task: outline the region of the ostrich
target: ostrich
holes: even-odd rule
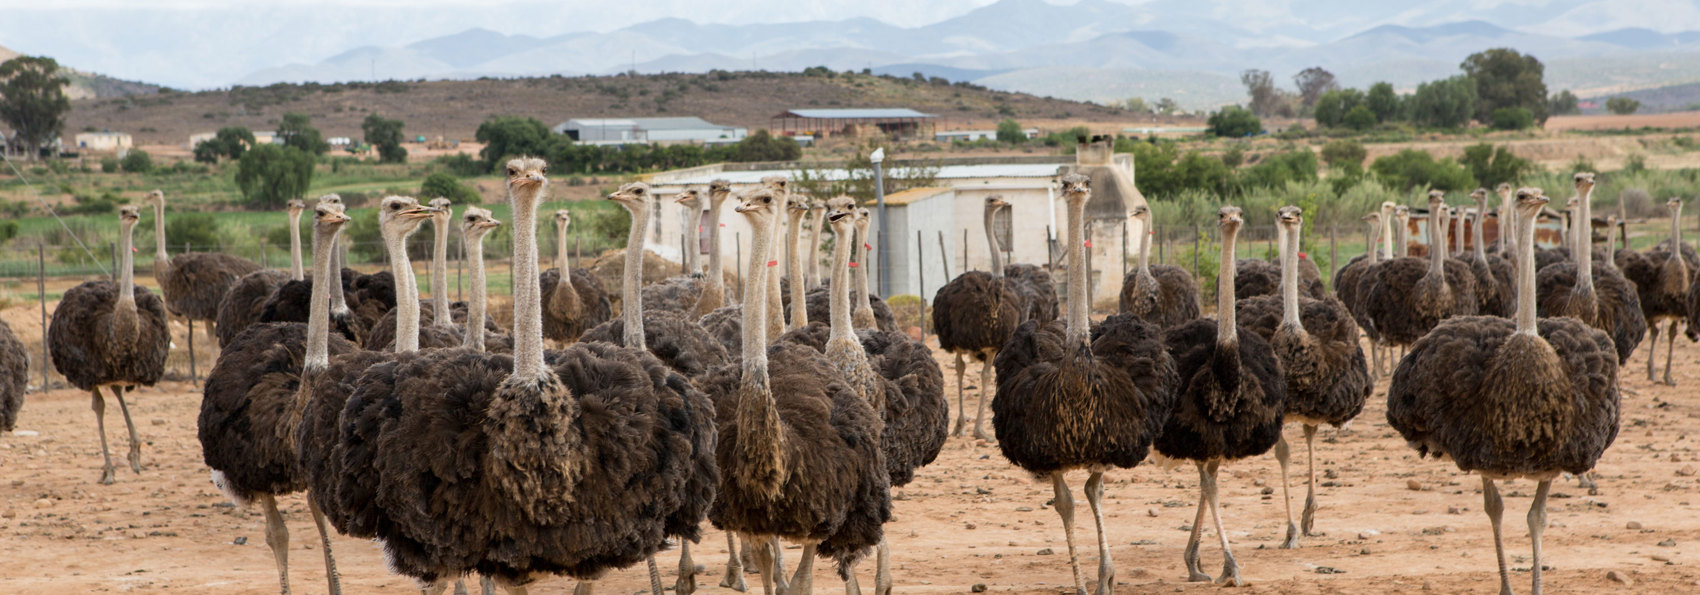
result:
[[[1174,408],[1153,445],[1159,455],[1175,461],[1191,460],[1199,471],[1202,495],[1184,556],[1190,581],[1212,581],[1200,568],[1198,549],[1207,506],[1212,516],[1224,554],[1223,573],[1215,582],[1242,585],[1239,567],[1231,553],[1218,502],[1217,474],[1221,463],[1264,454],[1281,440],[1286,398],[1281,366],[1272,346],[1257,333],[1238,334],[1235,312],[1235,243],[1242,221],[1240,208],[1229,206],[1220,208],[1217,220],[1223,242],[1219,280],[1217,319],[1201,319],[1165,332],[1163,341],[1174,360],[1178,378]]]
[[[1361,218],[1368,225],[1366,249],[1364,254],[1355,257],[1338,270],[1333,277],[1335,296],[1347,309],[1370,343],[1371,369],[1378,376],[1382,374],[1380,338],[1361,307],[1360,283],[1366,271],[1379,263],[1381,252],[1375,245],[1382,242],[1384,223],[1382,212],[1372,212]]]
[[[587,330],[608,321],[612,317],[610,301],[601,281],[587,270],[570,268],[566,243],[567,230],[571,221],[570,211],[563,209],[555,212],[557,257],[555,268],[543,272],[539,280],[543,289],[544,319],[544,332],[547,339],[563,344],[574,342]],[[507,172],[510,179],[519,174],[518,170]]]
[[[1591,220],[1591,192],[1594,186],[1594,174],[1584,172],[1573,175],[1579,199],[1577,223],[1573,231],[1572,259],[1537,269],[1536,302],[1540,316],[1544,318],[1570,316],[1605,332],[1613,340],[1619,366],[1625,364],[1648,330],[1634,285],[1622,276],[1608,267],[1595,264],[1588,236],[1591,232],[1586,222]]]
[[[1301,424],[1307,447],[1308,488],[1300,525],[1293,522],[1287,481],[1290,450],[1283,435],[1274,448],[1282,469],[1283,496],[1287,501],[1288,530],[1283,549],[1297,548],[1300,535],[1311,535],[1316,507],[1314,456],[1314,438],[1318,427],[1325,423],[1338,428],[1359,415],[1373,388],[1358,336],[1358,329],[1344,304],[1334,299],[1319,300],[1299,297],[1298,253],[1303,216],[1298,207],[1286,206],[1278,211],[1282,266],[1282,290],[1280,296],[1262,296],[1239,300],[1235,306],[1237,323],[1268,341],[1282,365],[1286,397],[1285,421]]]
[[[870,261],[871,245],[869,231],[872,212],[865,208],[858,208],[855,212],[855,225],[861,248],[858,255],[855,279],[856,285],[855,290],[860,297],[853,300],[852,320],[856,328],[861,329],[882,328],[873,303],[877,302],[884,308],[883,299],[871,292],[869,280],[869,269],[878,265]]]
[[[1383,262],[1367,270],[1359,290],[1367,289],[1362,296],[1365,313],[1373,322],[1375,330],[1391,345],[1407,346],[1419,339],[1443,319],[1453,316],[1476,315],[1479,305],[1474,286],[1474,278],[1466,265],[1448,259],[1441,245],[1441,231],[1445,225],[1445,213],[1441,208],[1444,195],[1441,191],[1431,191],[1428,199],[1433,220],[1427,229],[1430,238],[1426,265],[1422,258],[1402,257]]]
[[[1486,252],[1484,229],[1488,190],[1479,188],[1470,194],[1476,203],[1476,213],[1471,230],[1472,247],[1468,263],[1475,278],[1481,314],[1502,317],[1511,317],[1515,301],[1512,291],[1514,281],[1510,263],[1497,255],[1490,255]]]
[[[993,224],[993,216],[1005,203],[999,196],[986,198],[983,214],[984,228],[992,263],[991,272],[975,271],[964,272],[938,290],[933,301],[933,329],[939,340],[940,348],[954,355],[958,390],[957,420],[952,435],[961,436],[967,424],[964,391],[965,356],[982,362],[980,389],[981,394],[973,434],[976,438],[989,439],[982,429],[987,392],[992,388],[993,360],[1024,320],[1028,310],[1015,286],[1005,277]]]
[[[1680,229],[1682,202],[1680,198],[1672,197],[1665,203],[1670,216],[1670,237],[1641,254],[1627,249],[1616,251],[1616,259],[1623,275],[1635,284],[1643,315],[1650,331],[1647,377],[1650,382],[1655,381],[1655,354],[1661,324],[1667,324],[1667,359],[1662,383],[1674,386],[1670,368],[1678,324],[1683,323],[1690,314],[1686,301],[1688,290],[1700,269],[1700,258],[1691,246],[1682,241]],[[1607,242],[1608,251],[1613,247],[1613,242]]]
[[[1620,406],[1612,341],[1606,334],[1570,317],[1537,318],[1534,258],[1534,220],[1547,200],[1536,188],[1517,191],[1517,301],[1515,321],[1484,316],[1454,318],[1443,322],[1414,345],[1395,373],[1387,399],[1387,420],[1421,456],[1451,457],[1461,471],[1481,474],[1484,508],[1492,525],[1502,594],[1512,593],[1501,531],[1502,500],[1495,482],[1524,478],[1538,482],[1528,518],[1533,554],[1529,564],[1534,594],[1540,594],[1542,578],[1541,542],[1546,524],[1545,505],[1553,478],[1562,472],[1585,474],[1617,436]]]
[[[825,221],[829,208],[826,201],[816,200],[809,204],[810,218],[813,224],[809,243],[807,247],[808,260],[807,267],[808,289],[812,291],[822,286],[820,271],[820,259],[818,253],[821,244],[822,236],[826,234]]]
[[[993,402],[993,425],[1000,451],[1011,462],[1039,478],[1049,477],[1055,494],[1054,506],[1061,517],[1077,594],[1085,592],[1074,536],[1073,499],[1064,475],[1070,470],[1089,470],[1084,492],[1092,509],[1098,537],[1099,563],[1097,593],[1113,591],[1114,575],[1102,513],[1103,472],[1111,467],[1132,468],[1144,460],[1173,407],[1178,380],[1173,360],[1161,342],[1161,329],[1126,313],[1113,316],[1094,329],[1089,326],[1085,257],[1079,249],[1085,238],[1084,213],[1090,194],[1090,178],[1074,173],[1061,179],[1068,223],[1068,303],[1066,323],[1025,320],[995,357],[999,383]]]
[[[804,277],[807,270],[802,243],[802,224],[810,206],[804,201],[800,199],[788,203],[786,216],[789,226],[787,230],[786,270],[790,303],[806,306],[789,308],[790,320],[786,329],[791,330],[807,327],[809,323],[806,295],[807,283]],[[868,315],[871,321],[872,314],[870,309]]]
[[[1028,264],[1009,264],[1004,267],[1003,276],[1015,285],[1026,305],[1028,319],[1035,320],[1042,324],[1057,320],[1059,300],[1058,300],[1055,283],[1050,273],[1040,266]],[[1004,211],[1012,211],[1013,207],[1006,200],[1000,208]]]
[[[731,193],[729,181],[718,178],[710,183],[708,194],[709,243],[710,247],[707,273],[702,290],[693,310],[695,317],[700,318],[721,307],[726,304],[725,272],[721,248],[722,225],[720,221],[724,204]]]
[[[433,297],[430,301],[431,309],[424,309],[422,299],[419,314],[419,348],[447,348],[461,346],[464,342],[463,324],[467,324],[467,304],[463,302],[451,304],[447,298],[447,276],[446,255],[453,208],[446,198],[437,198],[429,201],[430,219],[433,227],[434,243],[432,262],[428,271]],[[392,308],[372,326],[365,345],[366,349],[385,350],[393,348],[398,313]],[[504,332],[492,318],[486,317],[482,321],[486,332],[496,336]],[[502,343],[504,348],[495,351],[506,352],[507,343]]]
[[[780,341],[804,343],[824,353],[882,415],[885,425],[881,440],[890,486],[899,488],[913,480],[916,469],[934,461],[949,432],[949,406],[944,396],[942,372],[926,346],[899,332],[866,329],[855,331],[850,319],[850,254],[853,248],[853,201],[845,196],[828,201],[830,212],[826,219],[835,235],[831,269],[831,300],[830,325],[817,321],[804,328],[788,332]],[[891,593],[890,546],[882,540],[877,550],[876,594]]]
[[[291,246],[291,271],[289,275],[269,269],[261,269],[243,276],[226,292],[219,305],[216,321],[218,343],[221,349],[228,344],[243,330],[259,320],[268,299],[280,287],[288,281],[300,281],[303,277],[299,227],[301,215],[305,208],[305,202],[297,199],[288,201],[287,208]]]
[[[24,345],[5,322],[0,321],[0,432],[10,432],[15,430],[17,419],[23,403],[27,382],[29,358]]]
[[[439,330],[453,329],[455,325],[452,319],[450,302],[447,289],[447,251],[450,232],[449,227],[454,217],[450,199],[438,197],[432,199],[427,203],[433,210],[430,220],[433,228],[433,248],[431,266],[428,272],[431,293],[432,313],[431,326]]]
[[[258,502],[266,520],[265,539],[276,561],[282,592],[290,593],[288,569],[288,534],[275,497],[303,490],[307,485],[297,461],[297,430],[309,394],[303,387],[324,368],[324,357],[356,351],[355,345],[323,328],[301,323],[259,323],[240,333],[225,348],[205,382],[197,426],[205,464],[212,470],[212,480],[237,506],[246,507]],[[314,277],[324,279],[331,277],[331,243],[348,219],[340,210],[325,204],[316,208],[313,227]],[[328,322],[331,282],[315,284],[311,301],[314,315]],[[324,523],[319,522],[328,578],[334,586],[338,580]],[[310,352],[319,356],[311,365],[304,363]],[[316,507],[312,509],[317,522],[321,518]]]
[[[367,369],[345,406],[340,441],[346,465],[339,489],[371,489],[365,510],[346,511],[382,520],[372,525],[392,570],[417,580],[427,593],[441,593],[453,579],[475,570],[518,594],[543,574],[560,574],[587,580],[643,560],[665,546],[666,519],[681,506],[680,496],[695,466],[687,456],[695,430],[713,422],[699,417],[712,407],[705,396],[644,351],[597,342],[578,343],[560,351],[543,351],[541,286],[535,237],[536,211],[547,183],[540,158],[510,160],[508,184],[514,220],[515,351],[512,357],[451,348],[400,354]]]
[[[184,253],[172,258],[168,254],[164,219],[165,199],[162,191],[154,190],[147,196],[155,211],[156,252],[153,264],[154,275],[162,290],[165,304],[169,311],[185,318],[190,326],[189,349],[193,356],[193,322],[199,320],[205,322],[207,339],[217,342],[215,324],[220,303],[228,289],[240,278],[261,268],[258,264],[241,258],[220,253]]]
[[[1142,321],[1166,330],[1200,317],[1199,295],[1193,277],[1183,268],[1170,265],[1150,265],[1151,212],[1146,205],[1137,205],[1131,215],[1141,222],[1140,253],[1138,267],[1124,279],[1119,302],[1120,313],[1130,314]]]
[[[889,483],[879,441],[884,426],[876,409],[842,378],[835,366],[819,352],[801,344],[782,342],[768,348],[766,301],[752,297],[743,309],[741,362],[723,367],[704,384],[717,409],[717,458],[722,480],[709,517],[716,527],[742,535],[758,546],[756,556],[766,593],[770,593],[779,571],[773,560],[778,538],[803,544],[798,571],[783,592],[812,593],[812,568],[815,555],[835,559],[841,576],[846,577],[858,559],[883,539],[882,526],[890,517]],[[744,278],[745,295],[759,296],[767,285],[769,255],[775,220],[783,213],[787,195],[771,186],[750,192],[736,210],[748,219],[753,229],[749,272]]]
[[[487,293],[483,246],[483,240],[488,232],[499,227],[502,222],[494,218],[489,210],[470,205],[463,213],[462,234],[468,271],[470,300],[466,321],[485,319],[487,312]],[[486,349],[487,332],[484,328],[469,324],[464,327],[462,348],[481,352]],[[511,354],[511,337],[507,337],[508,350]]]
[[[1512,252],[1514,243],[1513,239],[1520,231],[1516,228],[1515,205],[1511,184],[1503,182],[1496,186],[1496,191],[1501,200],[1498,210],[1499,239],[1497,241],[1500,258],[1509,262],[1514,260]],[[1514,294],[1511,299],[1516,300]]]
[[[101,484],[113,484],[115,471],[108,448],[104,426],[105,399],[99,391],[106,388],[117,398],[130,436],[128,460],[133,471],[140,474],[140,442],[123,395],[126,388],[133,390],[135,385],[153,386],[163,375],[170,339],[165,303],[151,292],[134,284],[132,247],[134,228],[140,216],[136,206],[120,207],[119,218],[122,241],[118,281],[87,281],[66,291],[51,318],[46,337],[53,366],[76,388],[90,392],[99,430],[104,461]]]
[[[682,190],[674,196],[674,202],[680,206],[681,232],[682,236],[681,257],[686,276],[696,276],[702,273],[699,262],[700,250],[697,246],[697,238],[701,231],[700,220],[702,209],[702,199],[700,190],[691,188]],[[698,296],[700,302],[700,286]]]

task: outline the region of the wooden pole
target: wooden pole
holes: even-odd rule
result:
[[[1129,229],[1125,217],[1121,223],[1121,230],[1122,234],[1121,241],[1121,275],[1124,280],[1127,274],[1128,246]]]
[[[954,279],[950,271],[948,254],[943,236],[942,230],[937,231],[940,250],[940,255],[943,268],[944,278],[947,280]]]
[[[463,284],[463,274],[465,261],[464,236],[462,243],[453,246],[457,250],[456,265],[456,291],[457,301],[464,301]]]
[[[965,272],[973,270],[969,265],[968,252],[968,231],[965,227],[963,231],[962,242],[962,257],[963,263],[962,267]]]
[[[38,242],[38,298],[40,305],[41,327],[43,331],[41,366],[42,381],[41,389],[44,393],[49,385],[49,365],[50,359],[46,337],[46,332],[48,328],[48,318],[45,297],[45,268],[44,245]]]
[[[1331,224],[1329,235],[1330,258],[1328,271],[1324,271],[1329,277],[1329,285],[1332,289],[1334,281],[1332,278],[1333,271],[1338,269],[1337,225]]]
[[[1056,264],[1056,249],[1051,234],[1051,228],[1047,224],[1046,229],[1047,263],[1048,271],[1055,274]]]
[[[735,232],[734,236],[735,252],[735,256],[734,260],[736,267],[739,283],[737,283],[737,296],[739,304],[744,302],[742,282],[744,276],[742,271],[741,240],[741,232]]]
[[[917,325],[921,330],[921,335],[924,341],[926,326],[925,321],[926,309],[924,263],[924,248],[922,231],[916,230],[917,282],[916,292],[918,297],[917,304],[918,313],[917,320]]]
[[[1194,224],[1194,231],[1193,235],[1194,243],[1194,248],[1192,256],[1192,270],[1194,278],[1200,277],[1199,268],[1199,252],[1201,249],[1200,230],[1198,225]]]

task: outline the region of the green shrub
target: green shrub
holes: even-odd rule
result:
[[[1488,143],[1479,143],[1465,148],[1464,154],[1459,160],[1481,186],[1492,188],[1501,183],[1509,183],[1516,185],[1523,177],[1536,170],[1536,166],[1531,160],[1517,157],[1505,146],[1495,147]]]
[[[1331,141],[1324,145],[1321,151],[1321,158],[1332,168],[1339,168],[1350,171],[1354,170],[1361,171],[1363,162],[1367,157],[1367,149],[1360,143],[1354,140],[1344,139]]]
[[[115,173],[119,170],[120,166],[119,160],[116,157],[108,156],[102,158],[100,164],[102,173]]]
[[[1376,116],[1367,105],[1357,105],[1349,110],[1344,116],[1342,123],[1345,127],[1359,131],[1364,131],[1374,127],[1377,123]]]
[[[1437,160],[1424,150],[1406,149],[1395,154],[1379,158],[1371,165],[1371,171],[1392,188],[1403,190],[1409,190],[1423,187],[1448,191],[1469,191],[1476,187],[1475,180],[1463,166],[1450,159]]]
[[[467,153],[456,153],[452,155],[445,155],[437,157],[432,163],[440,166],[450,173],[462,177],[469,177],[487,174],[489,170],[480,162]]]
[[[154,168],[149,154],[141,150],[130,150],[126,154],[120,161],[120,165],[125,172],[134,173],[148,173]]]
[[[1261,120],[1249,110],[1235,106],[1226,106],[1211,115],[1207,121],[1207,134],[1228,138],[1246,137],[1260,133],[1262,129]]]
[[[187,244],[195,251],[214,251],[219,244],[218,224],[216,219],[210,214],[202,212],[179,212],[166,219],[166,236],[173,247],[180,247]]]
[[[1504,107],[1493,110],[1491,116],[1493,128],[1501,130],[1520,130],[1533,127],[1535,123],[1535,117],[1532,111],[1523,107]]]
[[[480,196],[476,190],[462,183],[453,175],[446,173],[438,172],[430,175],[423,181],[419,193],[420,200],[424,201],[431,198],[441,197],[450,199],[454,204],[476,204],[482,202]]]

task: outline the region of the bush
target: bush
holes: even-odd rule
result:
[[[1367,149],[1359,142],[1347,139],[1341,139],[1328,142],[1321,150],[1321,158],[1332,168],[1361,171],[1363,162],[1367,157]]]
[[[134,173],[140,173],[144,174],[152,171],[153,167],[150,155],[144,151],[140,150],[130,150],[120,161],[120,165],[125,172]]]
[[[1635,113],[1641,106],[1641,102],[1634,99],[1622,97],[1614,97],[1608,99],[1606,103],[1607,110],[1616,115],[1627,115]]]
[[[1344,124],[1346,115],[1352,110],[1363,105],[1365,101],[1364,93],[1355,89],[1338,89],[1325,92],[1317,100],[1314,107],[1314,118],[1320,127],[1338,127]]]
[[[102,158],[100,163],[102,173],[114,173],[118,171],[120,167],[119,160],[115,157],[108,156]]]
[[[1291,182],[1315,182],[1318,177],[1318,164],[1316,154],[1308,149],[1301,149],[1273,155],[1259,163],[1240,171],[1239,185],[1246,189],[1267,187],[1272,188],[1284,187]]]
[[[1473,177],[1463,166],[1449,159],[1436,160],[1425,150],[1407,149],[1395,154],[1378,158],[1370,168],[1389,187],[1403,191],[1424,187],[1446,191],[1469,191],[1477,186]]]
[[[1474,114],[1477,100],[1475,81],[1461,75],[1450,78],[1421,84],[1408,101],[1410,117],[1413,123],[1424,126],[1443,128],[1462,128],[1469,123]]]
[[[268,145],[258,146],[244,154],[239,163],[235,181],[250,205],[262,208],[281,208],[288,200],[303,196],[307,190],[312,178],[315,161],[313,155],[291,146]]]
[[[1533,127],[1535,123],[1535,117],[1532,111],[1523,107],[1503,107],[1494,110],[1491,115],[1492,127],[1501,130],[1520,130]]]
[[[1537,169],[1532,160],[1516,157],[1506,146],[1494,147],[1488,143],[1479,143],[1465,148],[1464,154],[1459,160],[1481,186],[1492,188],[1501,183],[1510,183],[1515,186],[1523,178]],[[1501,108],[1505,109],[1522,109],[1520,108]]]
[[[1024,143],[1027,139],[1025,134],[1022,130],[1019,123],[1012,119],[1005,119],[998,124],[996,133],[996,137],[999,141],[1011,144],[1019,144]]]
[[[1207,133],[1220,137],[1226,137],[1230,138],[1250,136],[1262,132],[1262,124],[1259,118],[1249,110],[1235,106],[1227,106],[1209,116],[1207,123]]]
[[[458,153],[451,155],[438,156],[432,163],[441,166],[450,173],[462,177],[478,176],[488,173],[488,169],[482,163],[465,153]]]
[[[195,251],[212,251],[218,246],[219,241],[217,220],[210,214],[202,212],[179,212],[166,219],[166,235],[173,248],[179,248],[186,243]]]
[[[418,195],[422,201],[432,198],[442,197],[447,198],[457,204],[476,204],[482,202],[480,196],[476,190],[462,183],[453,175],[447,173],[438,172],[429,175],[423,182]]]
[[[1374,127],[1378,123],[1375,114],[1365,105],[1357,105],[1349,110],[1344,117],[1342,123],[1345,127],[1359,131],[1364,131]]]

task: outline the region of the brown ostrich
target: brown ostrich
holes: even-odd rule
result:
[[[1137,268],[1124,279],[1119,301],[1119,311],[1164,329],[1184,324],[1200,316],[1199,296],[1194,279],[1184,268],[1170,265],[1150,265],[1151,212],[1146,205],[1137,205],[1131,215],[1141,222],[1140,253]]]
[[[821,260],[818,254],[823,238],[827,232],[825,219],[829,210],[827,201],[815,200],[809,203],[809,217],[812,223],[811,233],[806,253],[808,255],[807,268],[808,289],[812,291],[819,288],[823,285],[819,269]]]
[[[1670,368],[1678,325],[1686,321],[1690,314],[1686,299],[1689,287],[1700,271],[1700,257],[1691,246],[1682,241],[1680,227],[1682,200],[1674,196],[1665,203],[1670,217],[1670,238],[1641,253],[1626,249],[1616,251],[1615,260],[1623,276],[1634,284],[1643,314],[1650,332],[1647,377],[1650,382],[1655,381],[1656,344],[1661,333],[1660,326],[1667,325],[1667,357],[1662,383],[1674,386]],[[1608,250],[1615,244],[1607,241]]]
[[[1282,265],[1282,290],[1280,296],[1262,296],[1240,300],[1235,304],[1237,323],[1268,341],[1282,365],[1286,396],[1285,421],[1302,425],[1307,449],[1308,487],[1300,524],[1294,524],[1287,480],[1290,450],[1284,436],[1274,446],[1283,476],[1283,496],[1287,503],[1288,529],[1284,549],[1297,548],[1300,535],[1311,535],[1316,507],[1314,451],[1314,438],[1318,427],[1324,423],[1338,428],[1360,414],[1374,386],[1358,338],[1358,329],[1345,305],[1336,300],[1303,298],[1299,294],[1298,257],[1303,216],[1298,207],[1286,206],[1277,211]]]
[[[1428,227],[1429,249],[1426,264],[1423,258],[1401,257],[1382,262],[1367,270],[1360,286],[1365,314],[1373,321],[1375,330],[1388,345],[1406,346],[1414,342],[1447,317],[1476,315],[1480,303],[1475,294],[1474,276],[1466,265],[1446,258],[1442,245],[1441,232],[1445,227],[1445,213],[1441,208],[1445,193],[1433,190],[1429,195],[1430,212],[1434,219]],[[1396,218],[1403,220],[1400,211],[1396,210]]]
[[[467,263],[470,299],[466,320],[481,320],[487,316],[487,293],[483,241],[487,234],[500,226],[502,222],[494,218],[489,210],[470,205],[463,214],[462,235]],[[473,351],[486,351],[486,342],[492,338],[484,327],[467,324],[463,326],[463,347]],[[496,342],[506,344],[506,352],[512,353],[512,337],[495,336]]]
[[[0,432],[10,432],[15,430],[17,419],[24,401],[28,375],[29,357],[24,344],[19,340],[6,323],[0,320]]]
[[[1219,209],[1218,222],[1223,243],[1220,262],[1218,302],[1216,319],[1201,319],[1165,332],[1164,341],[1177,369],[1178,383],[1174,409],[1152,447],[1167,459],[1192,461],[1199,470],[1201,489],[1199,505],[1183,558],[1191,581],[1212,581],[1200,568],[1199,545],[1206,508],[1210,511],[1223,549],[1224,567],[1217,583],[1243,584],[1220,516],[1217,477],[1221,463],[1262,455],[1280,441],[1286,405],[1285,382],[1279,361],[1271,345],[1256,333],[1238,333],[1235,306],[1235,244],[1242,221],[1240,208],[1230,206]]]
[[[1114,315],[1094,329],[1089,326],[1085,257],[1079,249],[1068,250],[1069,294],[1066,323],[1024,321],[995,358],[999,383],[993,402],[993,425],[1001,453],[1011,462],[1038,478],[1050,478],[1055,496],[1054,505],[1062,521],[1077,594],[1086,593],[1074,536],[1074,503],[1064,475],[1071,470],[1089,470],[1085,491],[1097,528],[1099,557],[1097,594],[1113,592],[1115,579],[1102,512],[1103,472],[1112,467],[1131,469],[1144,460],[1174,405],[1177,380],[1175,364],[1161,340],[1162,330],[1129,314]],[[1062,179],[1070,247],[1081,247],[1085,239],[1084,214],[1090,194],[1090,178],[1075,173]]]
[[[226,292],[220,303],[216,319],[216,331],[219,345],[221,349],[243,330],[259,320],[268,299],[287,281],[302,281],[303,275],[299,227],[300,217],[305,208],[304,200],[290,200],[287,204],[291,245],[291,271],[289,275],[269,269],[261,269],[243,276]]]
[[[779,538],[803,544],[797,574],[781,592],[812,593],[812,568],[815,555],[835,559],[841,576],[846,576],[857,560],[883,539],[882,526],[890,517],[889,485],[879,440],[884,426],[876,409],[845,381],[830,360],[810,347],[786,341],[767,347],[767,301],[747,299],[743,313],[742,361],[718,371],[704,386],[716,405],[718,426],[717,458],[722,481],[709,516],[716,527],[744,536],[757,546],[757,562],[767,594],[780,573],[773,560]],[[750,193],[736,210],[745,215],[754,229],[748,274],[744,276],[745,295],[758,296],[766,286],[775,220],[784,212],[786,195],[766,186]]]
[[[933,299],[933,329],[939,340],[940,348],[954,355],[958,390],[957,418],[952,435],[961,436],[967,424],[964,391],[965,356],[982,362],[980,389],[981,393],[973,435],[981,439],[991,439],[982,429],[987,392],[992,390],[993,363],[999,350],[1008,342],[1029,311],[1016,288],[1004,276],[999,247],[992,224],[994,215],[1004,202],[999,196],[987,197],[983,213],[984,228],[992,263],[991,271],[966,271],[940,288]]]
[[[242,258],[220,253],[201,253],[187,252],[174,257],[168,255],[164,221],[165,199],[162,190],[153,190],[148,197],[155,209],[155,224],[156,252],[153,264],[154,275],[162,290],[166,307],[172,313],[185,318],[190,326],[188,346],[193,356],[193,323],[197,320],[204,321],[207,340],[217,342],[215,325],[219,306],[226,292],[239,278],[262,268],[257,264]]]
[[[1371,370],[1378,377],[1384,373],[1379,335],[1362,309],[1360,286],[1365,272],[1379,262],[1382,251],[1376,247],[1385,236],[1383,230],[1386,225],[1383,214],[1391,214],[1391,203],[1385,203],[1383,212],[1371,212],[1362,218],[1368,226],[1368,240],[1365,253],[1349,260],[1347,264],[1336,271],[1333,278],[1335,296],[1347,309],[1370,343]]]
[[[1486,316],[1457,317],[1444,321],[1413,346],[1393,376],[1387,407],[1387,420],[1420,455],[1452,459],[1461,471],[1481,474],[1484,508],[1492,525],[1502,594],[1512,593],[1501,531],[1503,503],[1495,482],[1527,478],[1538,482],[1528,519],[1532,547],[1530,567],[1533,593],[1541,593],[1542,577],[1541,541],[1546,525],[1545,505],[1553,478],[1563,471],[1580,475],[1592,469],[1617,434],[1620,411],[1615,354],[1610,336],[1572,317],[1537,318],[1534,221],[1547,201],[1538,190],[1525,188],[1517,192],[1517,301],[1515,321]]]
[[[104,429],[105,400],[99,391],[106,388],[117,398],[130,436],[128,460],[133,471],[140,474],[140,442],[122,393],[139,385],[152,386],[163,376],[170,340],[165,302],[148,290],[134,284],[132,247],[134,227],[140,219],[137,207],[127,206],[119,210],[121,245],[118,281],[87,281],[65,292],[50,321],[46,337],[53,366],[73,387],[90,392],[100,434],[104,462],[101,484],[112,484],[115,476]]]
[[[854,289],[859,298],[853,300],[852,316],[855,327],[859,329],[879,328],[872,302],[882,299],[870,290],[869,270],[878,265],[870,260],[871,238],[869,232],[871,221],[871,211],[865,208],[858,208],[855,212],[855,222],[860,248],[858,255],[855,279],[856,285]]]
[[[708,194],[709,251],[707,272],[702,290],[692,311],[695,318],[700,318],[721,307],[726,305],[725,270],[723,257],[721,252],[722,240],[722,224],[720,223],[724,205],[731,193],[729,181],[724,180],[715,180],[710,183]]]
[[[1510,317],[1515,304],[1513,271],[1510,262],[1496,254],[1491,255],[1486,251],[1484,226],[1487,209],[1487,189],[1478,188],[1471,195],[1477,205],[1471,232],[1472,247],[1468,263],[1476,280],[1478,297],[1481,301],[1480,313],[1486,315]]]
[[[697,247],[696,238],[701,231],[700,224],[703,202],[702,192],[694,188],[687,188],[674,195],[673,200],[680,207],[679,212],[681,227],[681,258],[685,275],[690,276],[700,275],[702,271],[700,262],[700,247]]]
[[[555,268],[543,272],[540,281],[543,289],[544,317],[544,331],[546,338],[561,344],[574,342],[587,330],[608,321],[612,316],[610,299],[601,282],[594,274],[582,268],[574,269],[569,267],[566,238],[571,216],[567,209],[555,211],[557,257]],[[517,172],[509,171],[509,178]]]
[[[311,394],[303,388],[325,367],[327,357],[356,351],[355,345],[310,323],[259,323],[238,334],[222,352],[206,381],[197,424],[204,462],[212,471],[212,480],[237,506],[248,507],[258,502],[266,520],[265,536],[277,566],[282,592],[290,593],[288,566],[288,533],[275,498],[305,489],[306,481],[297,462],[297,436],[302,410]],[[313,222],[314,277],[322,279],[331,278],[331,243],[349,218],[331,205],[318,205]],[[333,282],[314,285],[311,315],[329,321],[329,299]],[[334,592],[338,583],[328,535],[317,509],[312,509],[320,530],[328,577]]]
[[[808,215],[809,205],[801,197],[788,203],[786,217],[788,224],[786,250],[786,276],[788,280],[787,286],[789,302],[795,304],[805,304],[805,308],[789,308],[790,320],[785,330],[793,330],[809,326],[809,319],[806,296],[808,282],[804,278],[807,268],[804,261],[806,257],[802,242],[804,218]]]
[[[1572,259],[1537,269],[1537,288],[1536,299],[1539,315],[1544,318],[1570,316],[1607,333],[1613,341],[1620,366],[1625,364],[1647,332],[1647,323],[1634,285],[1610,267],[1595,263],[1590,239],[1591,230],[1586,222],[1591,221],[1591,193],[1594,186],[1594,174],[1584,172],[1575,174],[1574,178],[1579,201],[1570,254]]]
[[[712,407],[704,395],[643,350],[591,341],[559,351],[543,351],[542,298],[535,235],[535,213],[547,181],[539,158],[509,161],[509,189],[514,219],[515,349],[512,357],[452,348],[405,353],[366,369],[345,407],[339,445],[346,459],[340,490],[370,493],[364,509],[344,511],[378,520],[372,525],[392,570],[418,581],[427,593],[441,593],[452,579],[474,571],[493,578],[513,593],[524,593],[527,584],[549,573],[591,580],[608,571],[636,564],[665,546],[666,519],[677,509],[694,465],[688,456],[694,432],[713,423],[698,416]]]

